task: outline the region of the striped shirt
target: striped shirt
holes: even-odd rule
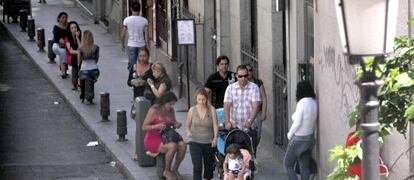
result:
[[[251,112],[253,108],[252,103],[261,101],[259,89],[257,85],[249,81],[243,89],[241,88],[238,82],[236,82],[229,85],[226,90],[224,98],[224,102],[231,103],[230,114],[230,121],[233,127],[236,127],[240,129],[244,129],[243,126],[249,117]]]

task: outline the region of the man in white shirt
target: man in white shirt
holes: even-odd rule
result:
[[[131,8],[132,14],[124,19],[123,24],[123,28],[121,34],[121,43],[122,51],[125,51],[125,40],[126,32],[128,32],[128,40],[127,44],[128,48],[128,70],[131,71],[134,64],[136,64],[138,53],[140,49],[148,47],[149,43],[148,34],[148,23],[147,19],[139,15],[140,9],[140,4],[137,2],[133,2]]]
[[[230,129],[232,127],[238,128],[244,130],[249,130],[251,127],[255,118],[261,101],[259,88],[256,84],[251,82],[247,80],[248,74],[246,65],[240,65],[237,67],[236,76],[238,81],[229,85],[226,90],[224,97],[224,113],[225,125],[226,129]]]

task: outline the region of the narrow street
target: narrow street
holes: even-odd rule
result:
[[[4,29],[0,29],[0,145],[0,179],[15,180],[32,180],[36,179],[43,180],[56,179],[60,180],[71,179],[79,180],[84,179],[126,179],[117,168],[110,165],[112,161],[100,145],[93,147],[87,147],[88,142],[97,140],[81,123],[79,117],[63,99],[56,89],[45,77],[41,72],[7,35]]]

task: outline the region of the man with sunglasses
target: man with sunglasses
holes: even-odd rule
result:
[[[229,59],[227,56],[221,55],[223,56],[219,56],[216,60],[216,65],[218,69],[218,71],[210,75],[207,80],[204,86],[209,96],[209,100],[211,100],[211,104],[216,108],[222,108],[223,106],[223,101],[225,92],[228,85],[236,81],[235,74],[235,73],[228,70],[229,66]]]
[[[237,68],[236,75],[238,82],[229,85],[226,90],[224,97],[224,119],[226,129],[230,129],[231,127],[236,128],[247,131],[247,132],[252,131],[251,127],[255,119],[261,100],[259,88],[255,83],[248,81],[248,71],[246,65],[239,65]],[[251,138],[255,141],[255,136]],[[252,132],[253,133],[249,135],[253,135],[256,133]]]

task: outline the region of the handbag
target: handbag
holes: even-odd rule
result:
[[[183,140],[182,136],[176,131],[173,125],[169,125],[161,132],[161,136],[164,144],[167,144],[171,142],[178,143],[178,142]]]

